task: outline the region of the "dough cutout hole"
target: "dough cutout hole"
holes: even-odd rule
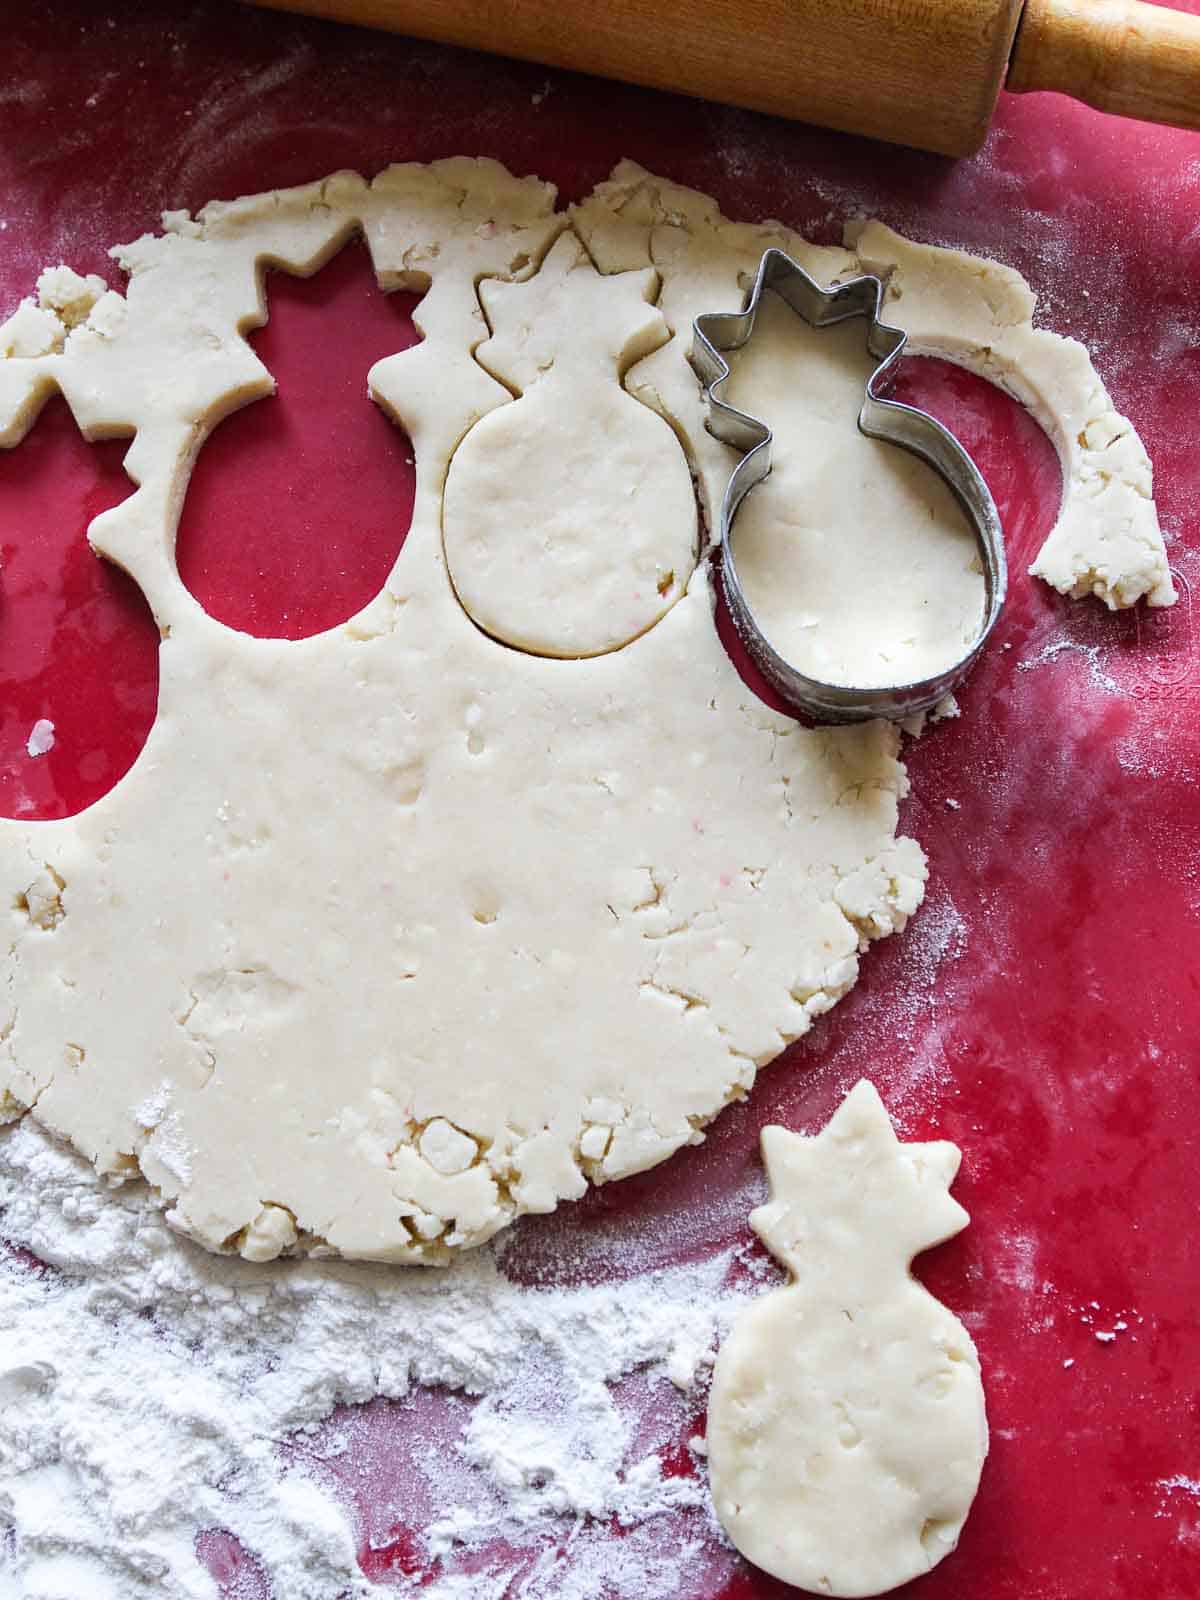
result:
[[[420,295],[379,292],[365,244],[355,238],[309,279],[273,270],[267,286],[268,321],[248,339],[277,382],[277,394],[235,412],[221,422],[199,452],[190,480],[177,534],[176,559],[181,580],[210,616],[235,629],[261,637],[300,639],[326,631],[355,615],[382,589],[408,533],[415,491],[415,457],[410,441],[367,396],[367,373],[375,361],[420,342],[411,317]]]
[[[487,635],[524,653],[568,659],[597,656],[623,648],[661,620],[683,594],[696,563],[699,541],[696,499],[686,455],[670,423],[624,388],[630,366],[668,341],[671,331],[655,307],[659,275],[651,269],[601,276],[578,237],[568,230],[560,236],[534,277],[520,282],[484,280],[477,291],[491,334],[474,352],[479,364],[514,395],[467,430],[450,463],[443,499],[443,543],[451,582],[467,614]]]
[[[159,632],[144,597],[130,576],[89,548],[86,531],[94,518],[125,500],[135,488],[121,466],[130,442],[125,438],[90,445],[83,439],[63,398],[54,396],[20,445],[0,452],[0,800],[0,816],[27,821],[58,819],[84,811],[110,790],[135,762],[153,726],[157,709]]]
[[[891,397],[927,411],[949,428],[972,457],[986,481],[1001,517],[1010,572],[1010,601],[1024,571],[1045,542],[1056,521],[1063,498],[1063,466],[1052,441],[1030,412],[1016,399],[985,378],[945,359],[924,355],[904,358]]]

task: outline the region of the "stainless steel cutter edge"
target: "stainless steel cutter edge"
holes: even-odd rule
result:
[[[888,398],[907,339],[906,333],[881,320],[884,284],[877,276],[864,275],[826,289],[780,248],[765,251],[742,312],[705,314],[694,319],[691,362],[701,380],[709,410],[708,429],[713,435],[745,453],[729,480],[721,505],[717,542],[722,585],[734,624],[758,668],[784,699],[822,721],[899,720],[932,708],[965,677],[981,651],[1001,611],[1007,587],[1007,569],[1001,524],[991,495],[976,465],[955,437],[929,413]],[[717,392],[731,373],[722,353],[742,347],[751,338],[761,296],[772,288],[809,324],[819,329],[860,315],[867,319],[866,345],[879,364],[868,379],[857,426],[864,434],[889,441],[924,459],[950,485],[970,521],[980,550],[985,586],[985,605],[980,631],[967,652],[943,672],[914,682],[867,688],[826,683],[800,672],[774,649],[758,624],[742,586],[732,549],[731,526],[744,497],[770,473],[773,436],[768,426],[722,401]]]

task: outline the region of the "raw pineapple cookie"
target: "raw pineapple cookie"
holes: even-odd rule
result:
[[[773,1199],[750,1215],[753,1228],[793,1276],[790,1284],[761,1298],[738,1320],[715,1365],[707,1435],[713,1496],[719,1518],[738,1550],[771,1574],[814,1593],[849,1597],[879,1594],[922,1574],[953,1550],[978,1486],[989,1439],[978,1358],[967,1329],[910,1275],[912,1257],[962,1230],[969,1217],[948,1192],[961,1156],[950,1142],[900,1145],[874,1086],[862,1080],[821,1133],[811,1138],[770,1126],[761,1137]]]

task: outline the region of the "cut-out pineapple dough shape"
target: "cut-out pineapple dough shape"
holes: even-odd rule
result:
[[[688,462],[668,422],[621,387],[630,365],[666,343],[671,331],[653,303],[660,280],[653,269],[601,277],[575,234],[564,233],[530,282],[485,281],[479,292],[493,335],[474,352],[479,363],[518,397],[490,412],[468,432],[452,460],[445,487],[443,521],[446,560],[456,592],[469,615],[486,633],[521,650],[554,657],[588,657],[618,649],[651,628],[683,594],[697,558],[698,529],[694,494]]]
[[[793,1276],[790,1284],[761,1298],[737,1321],[716,1362],[707,1433],[713,1499],[721,1523],[742,1554],[777,1577],[812,1593],[848,1596],[880,1594],[924,1573],[953,1549],[976,1491],[988,1443],[983,1391],[975,1346],[961,1322],[910,1275],[914,1255],[958,1233],[970,1219],[949,1192],[961,1155],[951,1142],[900,1144],[873,1085],[861,1080],[820,1134],[810,1138],[771,1126],[761,1136],[772,1200],[751,1214],[752,1227]]]

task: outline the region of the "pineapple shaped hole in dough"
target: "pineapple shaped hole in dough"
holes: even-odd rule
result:
[[[523,652],[558,658],[592,657],[622,648],[658,622],[683,594],[698,557],[698,515],[689,464],[671,425],[622,387],[628,367],[667,342],[671,331],[653,303],[659,284],[653,268],[604,276],[596,270],[577,236],[568,231],[561,235],[534,277],[519,284],[485,279],[478,291],[492,335],[474,351],[479,363],[515,397],[488,413],[467,432],[450,463],[443,498],[443,543],[449,573],[460,603],[483,632]]]
[[[761,1135],[772,1199],[751,1214],[752,1227],[792,1275],[788,1285],[762,1296],[739,1318],[720,1352],[714,1374],[707,1433],[712,1493],[719,1520],[744,1556],[780,1579],[812,1593],[850,1597],[880,1594],[923,1574],[953,1549],[977,1489],[988,1440],[983,1390],[974,1342],[958,1319],[910,1275],[912,1256],[960,1232],[969,1217],[948,1193],[961,1156],[950,1142],[900,1144],[875,1088],[861,1080],[821,1133],[811,1138],[770,1126]]]

